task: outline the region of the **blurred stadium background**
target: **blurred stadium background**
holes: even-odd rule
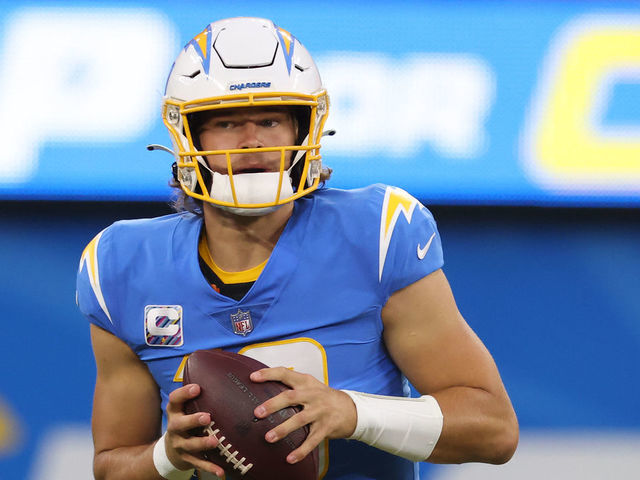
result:
[[[640,470],[640,22],[640,8],[636,1],[396,1],[289,2],[145,1],[0,2],[0,306],[5,341],[0,349],[0,480],[85,480],[91,477],[90,413],[94,373],[87,323],[74,307],[75,274],[81,250],[94,234],[116,219],[166,213],[171,157],[145,151],[145,144],[169,142],[158,116],[165,78],[177,51],[212,19],[241,15],[266,16],[298,36],[316,58],[333,102],[329,124],[338,134],[324,140],[324,159],[335,171],[331,186],[353,187],[379,181],[403,187],[431,207],[438,219],[445,250],[445,267],[463,313],[494,354],[521,422],[521,445],[513,460],[505,466],[423,466],[422,479],[636,479]]]

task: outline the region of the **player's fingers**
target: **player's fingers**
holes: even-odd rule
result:
[[[286,390],[273,397],[265,401],[254,409],[254,415],[258,418],[265,418],[282,409],[291,406],[300,405],[300,394],[295,390]]]
[[[193,437],[180,438],[176,439],[175,447],[181,451],[196,454],[205,451],[215,449],[219,442],[217,438],[213,436],[191,436]]]
[[[183,459],[191,464],[194,468],[214,474],[218,477],[223,478],[224,472],[223,468],[215,464],[197,456],[187,453],[183,453]]]
[[[169,415],[167,426],[167,430],[173,433],[176,433],[182,436],[187,432],[192,429],[209,425],[211,421],[211,417],[209,413],[199,412],[191,415],[179,414]]]
[[[291,464],[297,463],[306,457],[310,453],[324,440],[324,436],[316,429],[315,430],[312,428],[309,434],[305,440],[302,445],[293,451],[287,456],[286,461]]]
[[[279,381],[290,387],[294,388],[304,383],[306,380],[307,375],[296,372],[291,369],[283,367],[275,367],[271,368],[265,368],[254,372],[250,375],[250,379],[255,382],[274,381]]]
[[[202,456],[202,452],[215,449],[219,443],[217,438],[213,437],[184,436],[174,434],[168,430],[165,439],[165,447],[168,459],[176,466],[181,469],[187,469],[190,467],[184,463],[191,461],[184,456],[188,455],[193,456]]]
[[[190,384],[185,386],[178,388],[170,393],[169,398],[169,402],[167,406],[167,412],[182,412],[183,405],[186,401],[196,397],[200,394],[200,389],[199,385],[195,384]]]
[[[273,443],[285,437],[294,431],[310,423],[311,421],[303,410],[275,427],[265,434],[265,438],[268,442]]]
[[[264,418],[288,406],[306,405],[317,396],[318,388],[325,388],[325,386],[311,375],[295,372],[283,367],[277,367],[259,370],[251,374],[251,379],[259,381],[279,381],[292,388],[283,392],[259,405],[254,411],[254,415],[258,418]]]

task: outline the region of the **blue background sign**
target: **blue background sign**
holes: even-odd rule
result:
[[[486,204],[639,205],[640,197],[640,14],[636,2],[421,2],[355,2],[330,3],[322,8],[300,2],[242,2],[242,6],[215,2],[101,2],[97,4],[67,2],[0,5],[0,58],[2,111],[0,115],[0,199],[121,199],[162,200],[167,197],[171,157],[144,150],[147,143],[169,143],[160,119],[160,106],[168,69],[179,50],[212,19],[243,15],[266,16],[298,36],[316,58],[333,103],[327,127],[337,129],[337,136],[323,139],[325,163],[334,168],[333,186],[352,187],[380,181],[405,187],[415,196],[439,203]]]

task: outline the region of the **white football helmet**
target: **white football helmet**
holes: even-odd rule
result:
[[[329,109],[329,100],[316,66],[307,50],[295,37],[268,19],[241,17],[221,20],[211,23],[182,49],[174,64],[167,81],[163,105],[163,120],[170,133],[177,162],[177,179],[183,191],[190,196],[243,215],[258,215],[267,213],[318,188],[321,170],[320,140]],[[198,139],[193,136],[193,113],[247,106],[292,106],[296,112],[299,144],[247,149],[200,151]],[[231,159],[233,154],[280,151],[280,172],[247,173],[234,175]],[[210,171],[205,156],[220,155],[225,157],[228,171],[226,175]],[[291,165],[287,168],[285,159],[291,155]]]

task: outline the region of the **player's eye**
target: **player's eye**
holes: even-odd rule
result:
[[[277,126],[279,125],[279,121],[274,118],[267,118],[263,119],[259,122],[260,126],[268,128],[272,128]]]
[[[227,120],[220,120],[215,123],[215,128],[222,129],[229,129],[233,128],[234,124],[234,122]]]

